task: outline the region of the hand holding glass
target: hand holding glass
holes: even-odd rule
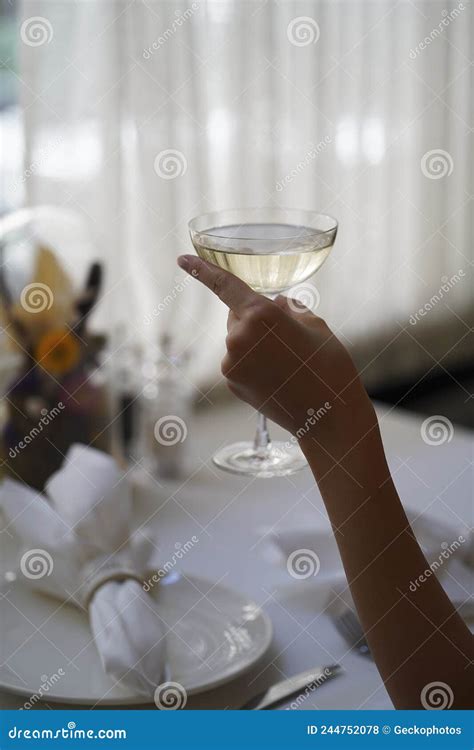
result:
[[[254,290],[271,298],[306,280],[315,273],[326,259],[334,243],[337,230],[337,221],[331,217],[309,211],[271,208],[267,209],[240,209],[220,211],[199,216],[190,221],[189,226],[192,241],[197,254],[203,259],[236,275]],[[253,442],[240,442],[224,447],[213,458],[215,464],[223,469],[234,473],[264,477],[282,476],[291,474],[306,466],[306,461],[297,444],[270,441],[265,415],[259,414],[257,433]]]

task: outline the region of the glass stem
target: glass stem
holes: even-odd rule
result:
[[[257,428],[254,441],[254,450],[256,453],[258,458],[267,458],[271,448],[271,440],[267,424],[267,418],[261,412],[257,412]],[[264,295],[270,299],[275,299],[277,294],[268,293]]]
[[[267,426],[267,419],[262,413],[258,412],[257,415],[257,428],[254,443],[254,449],[259,458],[265,458],[268,454],[271,447],[271,440]]]

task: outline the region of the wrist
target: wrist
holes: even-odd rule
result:
[[[309,416],[306,431],[297,430],[296,437],[317,479],[337,467],[342,471],[368,476],[366,468],[372,466],[374,470],[373,475],[379,480],[382,472],[385,477],[385,458],[376,414],[373,406],[365,390],[362,387],[349,398],[327,405],[328,401],[313,415],[313,419]],[[382,468],[376,470],[376,464]]]
[[[315,442],[319,442],[329,449],[337,448],[359,436],[361,437],[367,430],[377,424],[377,418],[372,404],[366,392],[361,383],[356,383],[340,396],[328,400],[314,408],[306,410],[306,420],[295,432],[301,448],[304,452],[311,451]]]

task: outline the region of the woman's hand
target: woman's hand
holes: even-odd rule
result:
[[[228,318],[227,351],[221,367],[229,388],[234,394],[300,438],[302,442],[311,435],[317,435],[319,439],[335,436],[336,427],[353,421],[355,415],[365,411],[366,416],[374,413],[350,356],[323,320],[295,300],[280,296],[274,301],[256,293],[235,276],[194,256],[180,256],[178,263],[186,272],[191,273],[219,297],[230,309]]]

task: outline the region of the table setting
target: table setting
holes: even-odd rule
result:
[[[287,478],[247,480],[218,471],[209,458],[230,420],[237,435],[247,432],[252,410],[233,406],[197,414],[189,433],[189,469],[181,479],[159,479],[149,472],[125,470],[107,455],[83,446],[72,446],[63,466],[46,484],[43,496],[7,478],[0,493],[2,544],[0,618],[3,633],[0,678],[2,706],[13,708],[33,703],[35,709],[73,705],[78,707],[225,708],[256,707],[271,700],[267,692],[294,678],[293,692],[274,707],[300,710],[316,708],[391,708],[390,701],[361,635],[321,499],[309,470]],[[391,465],[400,492],[409,506],[414,529],[430,560],[459,537],[468,540],[470,523],[469,474],[465,469],[472,448],[471,434],[460,429],[441,449],[442,462],[420,436],[421,418],[381,407],[379,415]],[[453,598],[469,600],[466,543],[455,549],[438,575]],[[450,485],[443,476],[458,477]]]

